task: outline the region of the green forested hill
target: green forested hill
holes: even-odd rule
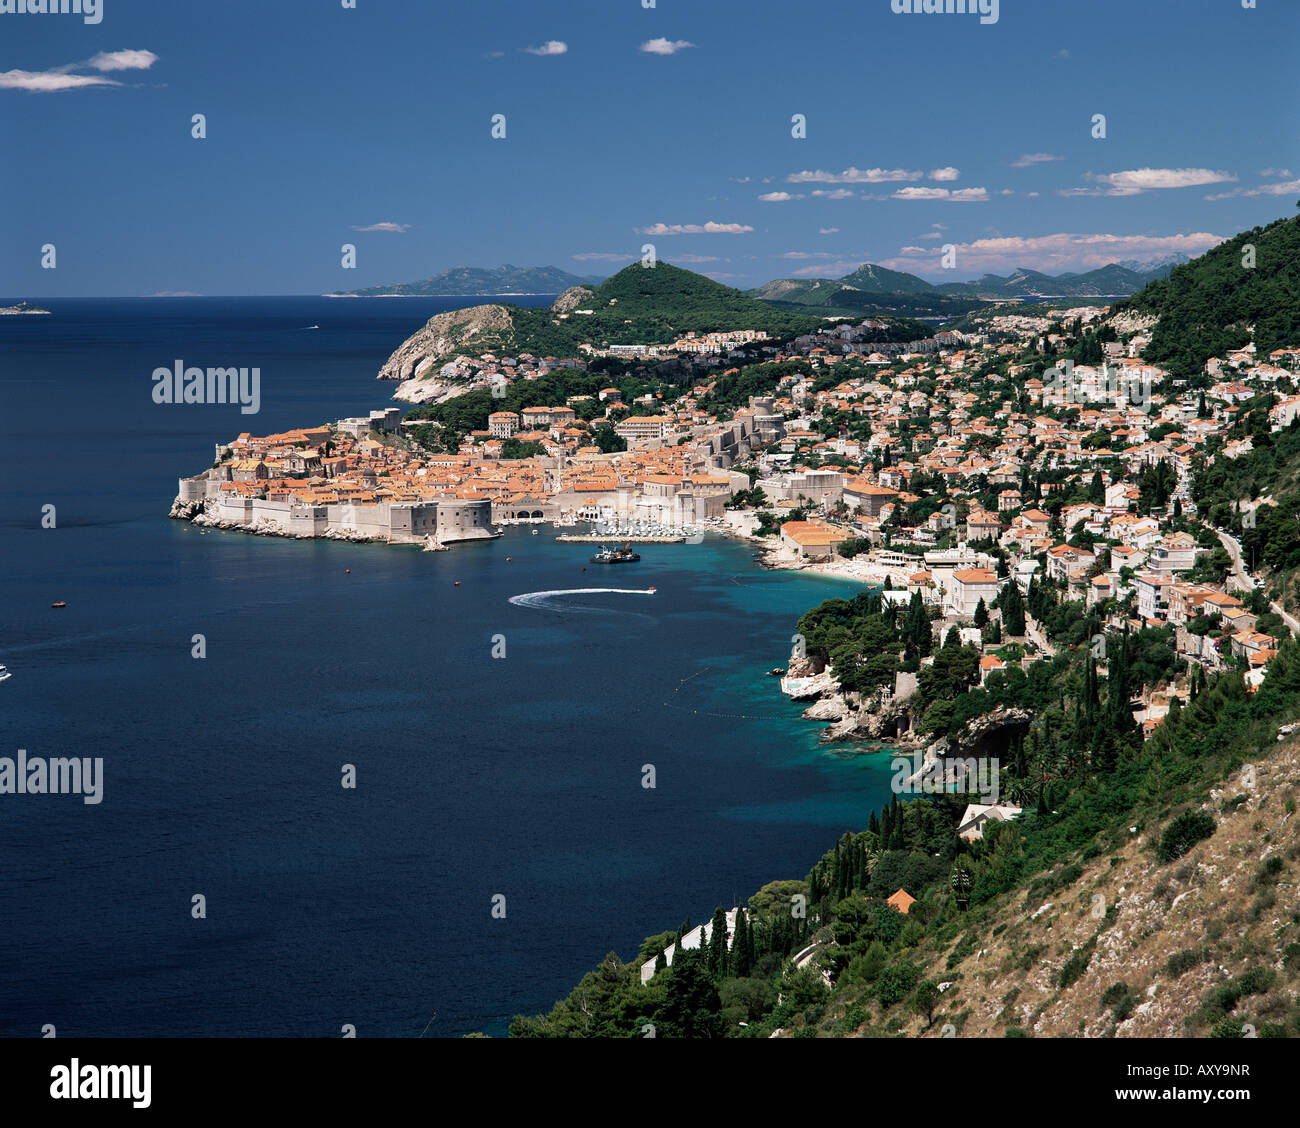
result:
[[[927,292],[935,288],[925,280],[911,273],[894,271],[871,263],[867,263],[839,279],[843,285],[866,292]]]
[[[580,342],[594,345],[667,343],[680,334],[746,329],[762,331],[777,339],[813,331],[826,323],[810,312],[807,316],[785,313],[718,282],[661,261],[649,269],[633,263],[583,297],[579,307],[594,310],[591,315],[573,315],[561,321],[553,310],[510,308],[514,327],[513,349],[545,355],[574,355]]]
[[[1175,375],[1188,376],[1201,372],[1207,359],[1246,345],[1251,339],[1248,327],[1254,325],[1254,341],[1261,357],[1280,346],[1300,344],[1300,218],[1289,218],[1243,232],[1191,262],[1174,268],[1167,279],[1154,282],[1114,308],[1114,312],[1159,315],[1145,359],[1164,365]],[[1254,246],[1255,266],[1246,266],[1249,246]]]

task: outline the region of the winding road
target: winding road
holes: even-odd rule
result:
[[[1241,553],[1241,546],[1235,537],[1221,530],[1216,530],[1217,536],[1232,560],[1231,578],[1236,581],[1243,591],[1249,593],[1259,586],[1244,566]],[[1284,611],[1278,603],[1270,602],[1271,609],[1281,617],[1288,628],[1294,633],[1300,633],[1300,622],[1293,616]]]

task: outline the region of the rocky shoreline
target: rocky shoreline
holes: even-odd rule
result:
[[[843,694],[831,670],[816,658],[792,658],[789,668],[769,671],[772,676],[781,675],[781,691],[794,701],[809,702],[802,715],[807,720],[827,723],[819,739],[824,744],[874,743],[887,746],[899,753],[921,753],[920,763],[900,784],[908,792],[934,782],[944,788],[965,786],[966,758],[988,754],[988,742],[996,741],[1003,730],[1027,727],[1034,718],[1029,710],[1001,706],[972,720],[954,738],[944,735],[934,739],[916,730],[910,697],[882,690],[876,695]]]
[[[864,698],[857,694],[846,694],[841,691],[832,671],[814,658],[794,658],[782,674],[781,689],[791,700],[811,702],[803,711],[805,719],[829,723],[819,738],[824,743],[885,742],[901,750],[920,750],[932,743],[913,731],[911,710],[906,700],[883,695]]]

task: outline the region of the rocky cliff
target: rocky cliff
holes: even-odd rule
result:
[[[436,315],[394,351],[378,373],[378,379],[409,381],[425,378],[442,362],[488,339],[507,345],[514,326],[509,310],[504,305],[488,304]],[[408,398],[399,391],[395,398]],[[477,346],[472,351],[482,351]]]

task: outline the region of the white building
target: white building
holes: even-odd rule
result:
[[[700,948],[702,944],[711,942],[712,930],[712,920],[692,929],[681,938],[680,945],[683,950],[691,950]],[[728,950],[734,945],[736,920],[739,911],[737,907],[725,912]],[[643,963],[640,970],[640,980],[643,985],[649,982],[655,974],[656,957]],[[663,955],[668,967],[673,963],[673,945],[664,949]]]

